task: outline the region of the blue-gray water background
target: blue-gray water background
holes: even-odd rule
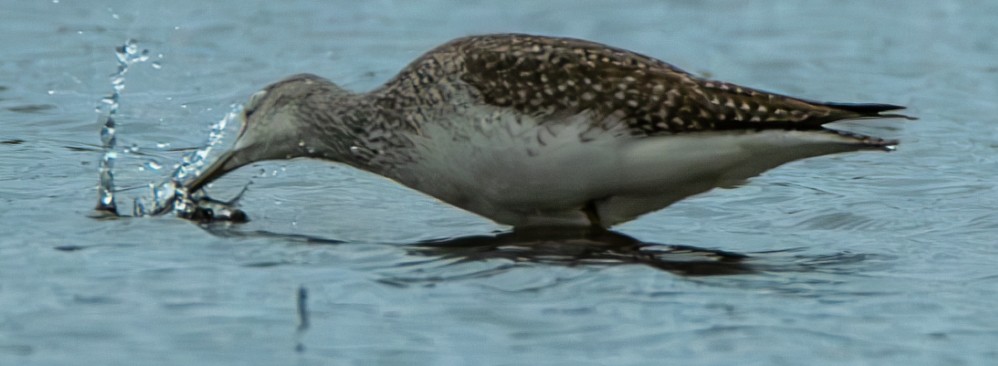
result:
[[[1,1],[0,15],[0,365],[431,364],[478,365],[823,364],[992,365],[998,360],[998,116],[998,1],[535,1],[531,2],[429,1]],[[410,250],[412,242],[502,231],[495,225],[370,175],[314,161],[273,162],[242,169],[217,183],[212,194],[226,199],[252,181],[241,203],[252,219],[248,224],[200,226],[171,216],[101,220],[93,218],[100,153],[98,101],[112,91],[108,76],[115,71],[114,48],[133,37],[151,58],[130,68],[118,116],[118,183],[123,207],[165,178],[186,149],[204,146],[210,125],[260,87],[292,73],[312,71],[357,91],[373,88],[432,46],[467,34],[514,31],[586,38],[638,51],[712,78],[820,100],[904,104],[920,121],[880,123],[860,130],[903,140],[898,151],[817,158],[784,166],[737,189],[710,192],[616,228],[640,240],[748,253],[767,270],[730,276],[685,276],[644,265],[595,265],[421,254]],[[297,308],[298,288],[307,290],[306,309]]]

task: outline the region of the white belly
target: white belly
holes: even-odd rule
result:
[[[416,144],[417,162],[395,172],[391,178],[448,203],[504,224],[515,226],[590,225],[592,217],[583,210],[588,207],[594,208],[601,226],[608,227],[665,207],[684,198],[721,186],[731,186],[786,162],[808,157],[860,149],[854,141],[828,132],[781,131],[697,133],[651,137],[632,137],[622,126],[589,128],[590,124],[579,117],[539,125],[534,121],[499,115],[497,119],[455,123],[449,129],[439,125],[427,125],[413,140]]]

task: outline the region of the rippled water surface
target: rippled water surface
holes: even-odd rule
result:
[[[5,1],[0,16],[0,338],[1,365],[396,364],[568,365],[717,364],[826,364],[991,365],[998,361],[998,120],[998,2],[982,0],[852,2],[824,1],[610,1],[478,2],[471,1],[267,2],[212,1],[109,2],[55,1]],[[121,213],[130,213],[134,198],[150,197],[150,184],[161,184],[187,155],[208,145],[210,128],[260,87],[292,73],[313,72],[357,91],[373,88],[432,46],[468,34],[511,31],[570,36],[599,41],[645,53],[709,77],[815,99],[908,105],[919,122],[888,121],[852,128],[904,141],[897,151],[816,158],[783,166],[737,189],[709,192],[599,235],[549,233],[512,235],[503,228],[371,175],[316,161],[271,162],[244,168],[216,183],[211,193],[224,200],[248,187],[240,203],[253,220],[248,223],[199,225],[173,216],[108,218],[95,215],[103,117],[94,107],[114,91],[110,77],[118,68],[114,50],[131,38],[150,53],[128,69],[115,119],[114,174]],[[231,144],[237,122],[225,127],[220,145]]]

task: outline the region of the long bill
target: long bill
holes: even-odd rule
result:
[[[231,150],[220,155],[218,159],[194,179],[184,186],[188,193],[194,193],[200,190],[206,185],[245,164],[241,160],[237,158],[237,151]]]

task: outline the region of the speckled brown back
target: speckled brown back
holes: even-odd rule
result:
[[[411,92],[439,93],[439,89],[427,85],[453,82],[454,77],[473,87],[482,103],[511,108],[528,115],[544,117],[583,113],[591,113],[594,123],[610,117],[625,123],[636,133],[643,134],[713,130],[748,129],[818,129],[822,124],[841,119],[879,116],[880,111],[901,108],[889,105],[858,105],[817,103],[720,82],[701,79],[656,59],[621,49],[583,40],[512,34],[462,37],[443,45],[414,61],[391,85],[402,85]],[[430,102],[446,102],[446,94]]]

